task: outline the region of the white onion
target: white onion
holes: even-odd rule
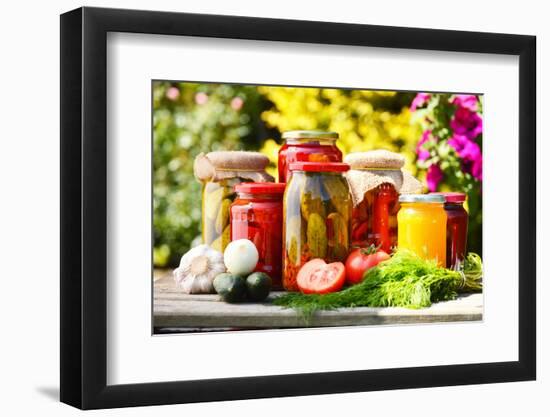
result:
[[[259,257],[258,251],[254,244],[249,239],[240,239],[230,242],[227,246],[224,253],[224,262],[228,272],[237,275],[246,275],[251,273],[256,267]]]

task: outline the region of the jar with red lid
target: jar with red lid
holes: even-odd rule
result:
[[[235,186],[237,196],[230,209],[231,217],[231,240],[248,239],[254,243],[259,253],[259,258],[256,271],[268,273],[272,280],[273,289],[281,288],[281,272],[283,208],[283,196],[285,189],[285,184],[279,183],[242,183]]]
[[[338,137],[338,133],[332,132],[297,130],[284,132],[282,136],[285,142],[279,151],[278,158],[278,168],[279,182],[288,182],[290,171],[289,165],[294,162],[342,162],[342,153],[335,144]]]
[[[445,199],[444,207],[447,217],[447,223],[446,250],[447,268],[458,270],[462,268],[466,253],[468,224],[468,213],[463,206],[466,199],[466,194],[455,192],[442,192],[440,193],[432,193],[443,195]]]
[[[303,265],[310,260],[316,258],[322,259],[326,262],[345,261],[349,251],[349,234],[351,214],[351,198],[346,180],[342,174],[349,169],[349,165],[342,163],[295,162],[289,165],[292,172],[284,197],[283,216],[284,220],[283,233],[283,287],[288,291],[298,291],[296,280],[298,272]]]

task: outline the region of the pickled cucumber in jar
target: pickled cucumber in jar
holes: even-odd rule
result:
[[[298,291],[296,280],[297,274],[303,264],[314,258],[320,258],[327,262],[342,261],[347,257],[349,250],[349,235],[351,215],[351,200],[346,181],[341,175],[349,168],[346,164],[335,163],[297,162],[290,165],[292,175],[285,194],[284,203],[283,266],[283,287],[289,291]]]
[[[273,182],[274,178],[264,171],[269,162],[267,157],[257,152],[235,151],[217,151],[206,154],[200,154],[195,158],[194,167],[194,173],[196,178],[203,183],[202,198],[202,236],[203,242],[222,252],[230,241],[230,206],[236,196],[234,188],[237,184],[247,181],[252,182]]]

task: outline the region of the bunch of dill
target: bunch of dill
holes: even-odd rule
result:
[[[449,300],[456,298],[457,292],[464,284],[464,273],[438,267],[435,261],[425,260],[408,251],[398,250],[390,259],[369,270],[362,282],[338,292],[320,295],[314,294],[289,293],[275,299],[273,304],[298,310],[306,319],[319,310],[330,310],[343,307],[387,307],[392,306],[416,309],[428,307],[434,302]]]

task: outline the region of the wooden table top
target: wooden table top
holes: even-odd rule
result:
[[[176,332],[178,328],[195,329],[218,328],[280,328],[367,325],[382,325],[482,320],[483,308],[483,295],[479,293],[459,296],[456,300],[437,303],[428,308],[420,309],[412,309],[392,307],[380,308],[365,307],[345,308],[328,311],[316,312],[308,322],[297,311],[273,305],[272,300],[283,292],[272,292],[265,302],[231,304],[221,301],[217,294],[185,294],[178,289],[170,273],[157,274],[154,283],[154,301],[153,312],[155,328],[169,328]]]

